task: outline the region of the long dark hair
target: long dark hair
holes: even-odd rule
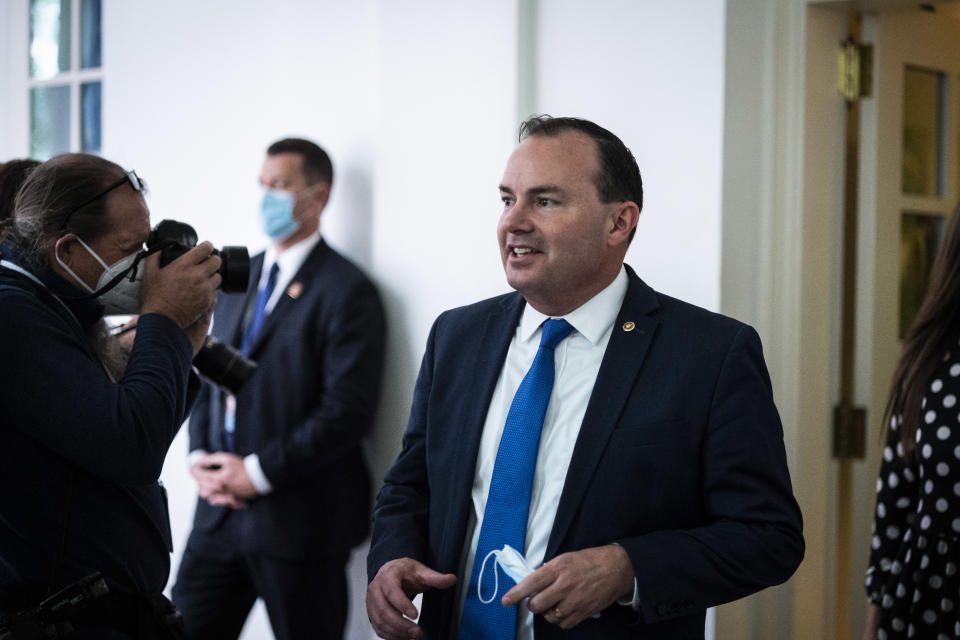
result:
[[[960,202],[951,217],[942,245],[935,258],[925,296],[907,335],[894,374],[884,415],[885,424],[889,426],[894,419],[900,421],[900,439],[904,452],[908,454],[912,452],[920,419],[921,406],[927,383],[960,329]]]
[[[124,169],[115,163],[94,155],[69,153],[56,156],[32,169],[17,193],[9,237],[21,247],[30,267],[41,268],[48,266],[47,259],[56,240],[65,233],[72,232],[90,242],[109,232],[111,223],[104,198],[94,200],[71,216],[66,231],[63,226],[71,211],[125,175]]]

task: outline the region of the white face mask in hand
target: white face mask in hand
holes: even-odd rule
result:
[[[481,566],[477,584],[478,598],[482,604],[487,604],[493,601],[497,594],[499,588],[498,581],[498,575],[495,564],[499,564],[504,573],[516,583],[520,582],[534,571],[528,564],[523,555],[515,549],[506,544],[502,550],[493,549],[485,556]],[[484,571],[488,561],[492,556],[496,557],[494,568],[495,575],[494,592],[489,599],[484,599],[481,592]]]
[[[494,592],[489,599],[484,599],[481,592],[481,586],[485,567],[491,556],[496,556],[496,564],[499,564],[504,573],[512,579],[517,584],[531,574],[535,570],[528,565],[524,556],[511,546],[505,544],[502,550],[492,550],[487,554],[482,562],[477,584],[478,598],[482,604],[488,604],[494,600],[499,589],[498,580],[498,575],[494,566],[495,575]],[[596,613],[591,617],[595,619],[600,618],[600,614]]]

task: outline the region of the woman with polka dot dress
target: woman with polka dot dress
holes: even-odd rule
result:
[[[960,207],[954,212],[941,249],[936,258],[925,298],[905,342],[894,376],[885,416],[888,429],[877,487],[877,501],[869,565],[866,576],[866,592],[869,600],[864,640],[890,640],[903,638],[960,640],[960,440]]]

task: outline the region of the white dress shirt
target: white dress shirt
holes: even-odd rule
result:
[[[528,565],[535,568],[542,564],[573,451],[604,354],[627,289],[628,279],[624,267],[611,284],[577,309],[562,317],[573,326],[574,331],[555,348],[555,382],[544,419],[533,482],[524,553]],[[464,547],[458,613],[462,610],[480,531],[484,511],[500,439],[513,398],[523,378],[531,366],[539,347],[542,323],[550,318],[526,304],[521,320],[511,341],[505,361],[490,403],[480,442],[471,496],[473,508]],[[533,615],[522,602],[519,606],[517,640],[533,640]],[[496,596],[496,604],[506,591],[502,589]]]
[[[269,271],[274,263],[278,264],[279,269],[275,287],[265,307],[267,313],[271,312],[281,297],[286,291],[294,276],[303,264],[310,253],[321,239],[321,233],[317,232],[280,253],[271,245],[265,250],[263,266],[258,284],[258,289],[265,287],[269,276]]]
[[[321,239],[321,233],[317,232],[279,253],[271,244],[265,251],[264,260],[258,284],[258,290],[266,287],[270,270],[275,262],[278,266],[277,280],[273,291],[265,307],[266,314],[270,313],[286,290],[310,253]],[[244,466],[252,483],[260,495],[268,494],[274,489],[260,466],[258,454],[252,453],[244,457]],[[236,409],[234,396],[228,394],[225,410],[231,416],[224,416],[228,419],[235,414]],[[208,453],[204,450],[198,449],[188,454],[188,468],[191,468],[198,458]]]

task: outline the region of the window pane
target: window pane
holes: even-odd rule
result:
[[[43,79],[53,77],[59,73],[70,69],[71,29],[71,0],[31,0],[30,9],[30,74],[32,78]]]
[[[80,27],[81,68],[97,68],[101,66],[101,0],[82,0],[81,8]]]
[[[43,161],[59,153],[68,152],[70,144],[70,87],[66,86],[35,87],[31,91],[31,157]]]
[[[905,71],[904,88],[902,184],[903,194],[936,196],[942,194],[942,150],[944,74],[929,70],[907,67]]]
[[[81,151],[89,153],[99,153],[101,149],[101,81],[81,84]]]
[[[925,294],[933,262],[942,239],[946,224],[944,217],[939,215],[911,212],[904,212],[901,221],[900,256],[900,308],[899,329],[900,339],[904,338],[911,325]]]

